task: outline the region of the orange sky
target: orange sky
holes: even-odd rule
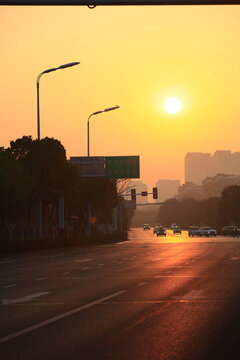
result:
[[[97,7],[92,10],[86,7],[0,6],[0,47],[1,51],[0,82],[0,146],[8,147],[10,141],[25,135],[37,136],[36,94],[36,77],[43,70],[73,61],[80,61],[81,65],[44,75],[41,79],[40,88],[41,138],[47,136],[59,139],[66,149],[68,156],[87,156],[87,118],[93,112],[119,104],[120,109],[92,117],[90,121],[90,156],[140,155],[141,180],[151,186],[159,179],[179,179],[184,182],[184,156],[186,152],[199,151],[212,153],[216,150],[240,151],[240,96],[240,5],[228,6],[145,6]],[[171,96],[178,97],[182,102],[182,111],[177,114],[167,114],[163,106],[164,99]]]

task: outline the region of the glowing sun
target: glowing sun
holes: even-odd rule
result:
[[[182,106],[182,104],[180,100],[178,98],[174,97],[169,97],[164,103],[165,110],[169,113],[174,114],[180,111]]]

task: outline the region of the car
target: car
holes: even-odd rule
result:
[[[172,225],[171,223],[171,228],[172,230],[176,227],[178,226],[174,223]]]
[[[153,229],[153,234],[157,233],[157,229],[158,230],[160,226],[158,226],[156,225]]]
[[[212,236],[216,237],[217,233],[217,231],[209,226],[203,226],[205,227],[200,227],[199,230],[199,236],[205,236],[207,237]]]
[[[181,234],[181,228],[180,228],[177,226],[176,225],[173,229],[173,234]]]
[[[236,227],[238,226],[224,226],[221,230],[221,234],[224,236],[229,236],[238,237],[240,234],[240,230]]]
[[[162,236],[166,236],[166,232],[164,228],[161,226],[160,226],[157,231],[157,236],[164,235]]]
[[[151,228],[149,224],[144,224],[143,229],[144,230],[150,230]]]
[[[188,231],[188,235],[189,237],[193,236],[192,237],[196,236],[200,236],[199,227],[197,226],[190,226]]]

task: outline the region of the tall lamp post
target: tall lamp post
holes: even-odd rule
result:
[[[38,140],[40,140],[40,119],[39,102],[39,85],[40,79],[43,74],[49,73],[57,70],[66,68],[74,66],[80,64],[80,62],[71,62],[73,63],[68,63],[60,66],[56,68],[51,68],[44,71],[39,74],[37,78],[37,130]]]
[[[89,143],[89,121],[91,117],[91,116],[96,115],[101,113],[110,111],[118,109],[119,107],[117,104],[116,106],[108,108],[104,109],[106,110],[98,111],[93,113],[88,117],[87,128],[87,145],[88,143],[87,147],[88,146],[87,150],[88,154],[88,158],[90,156]]]
[[[72,62],[70,63],[64,64],[56,68],[51,68],[44,71],[39,74],[37,78],[37,139],[40,140],[40,119],[39,100],[39,86],[40,78],[41,78],[43,74],[49,73],[57,70],[66,68],[74,66],[80,64],[80,62]],[[42,238],[42,201],[40,197],[39,202],[39,238]]]
[[[107,109],[101,111],[97,111],[93,113],[88,117],[87,128],[87,147],[88,157],[90,156],[89,143],[89,121],[91,117],[91,116],[99,114],[105,112],[111,111],[119,108],[119,106],[117,104],[116,106],[108,108],[105,108]],[[90,221],[91,215],[91,204],[89,200],[88,205],[88,218],[87,231],[87,235],[90,236],[91,236],[91,225]]]

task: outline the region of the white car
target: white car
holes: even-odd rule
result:
[[[200,227],[199,230],[199,236],[205,236],[207,237],[212,236],[216,237],[217,233],[217,231],[209,226],[204,226],[206,227]]]

